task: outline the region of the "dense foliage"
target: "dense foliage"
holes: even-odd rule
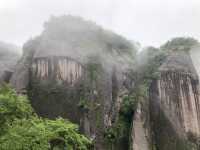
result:
[[[6,86],[0,89],[0,128],[1,130],[0,135],[4,134],[4,133],[8,128],[9,125],[12,124],[13,121],[17,119],[27,119],[33,116],[34,116],[33,110],[26,97],[22,96],[17,96],[17,95],[14,90],[11,89],[7,86]]]
[[[196,39],[188,37],[177,37],[179,38],[174,38],[167,42],[163,45],[161,47],[162,50],[169,51],[188,51],[194,46],[199,44],[199,43]]]
[[[92,142],[84,136],[78,133],[78,126],[68,121],[61,118],[55,120],[43,119],[38,117],[34,112],[26,97],[22,96],[18,96],[15,91],[11,89],[7,86],[0,89],[0,123],[1,121],[0,130],[0,149],[3,150],[51,150],[49,149],[56,150],[65,150],[63,149],[72,150],[88,150]]]

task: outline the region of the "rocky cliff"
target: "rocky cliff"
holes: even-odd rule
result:
[[[167,43],[163,49],[161,46],[161,52],[165,52],[165,57],[157,67],[159,67],[152,72],[157,72],[156,78],[150,79],[149,90],[145,102],[140,100],[140,102],[133,117],[132,138],[132,146],[131,144],[133,150],[145,150],[143,149],[152,150],[177,150],[181,149],[188,150],[199,150],[199,127],[200,125],[199,118],[199,65],[198,56],[200,56],[198,43],[192,39],[177,38]],[[146,69],[149,76],[153,75]],[[143,76],[143,81],[150,78],[144,78]],[[193,43],[188,46],[188,42]],[[152,48],[148,49],[152,51]],[[154,61],[157,58],[153,58]],[[152,65],[151,61],[147,63],[150,63]],[[140,66],[140,71],[142,68]]]
[[[13,75],[10,81],[11,85],[20,93],[27,94],[33,107],[40,116],[51,118],[64,117],[80,125],[80,130],[93,140],[94,144],[94,149],[101,150],[199,150],[200,123],[199,82],[199,66],[198,55],[200,58],[199,47],[192,47],[196,40],[188,40],[192,43],[187,44],[188,39],[176,39],[166,44],[165,46],[158,49],[152,47],[148,48],[148,52],[144,51],[136,58],[136,48],[134,44],[120,36],[109,31],[105,30],[93,23],[77,17],[67,16],[53,17],[44,25],[44,30],[41,35],[25,43],[23,49],[23,55],[17,66]]]
[[[94,141],[94,148],[99,150],[108,149],[108,144],[104,137],[106,132],[106,129],[110,127],[116,122],[119,110],[119,105],[122,100],[121,93],[126,90],[125,81],[127,80],[126,73],[131,65],[131,61],[134,57],[135,49],[131,43],[120,36],[105,30],[91,22],[82,20],[81,18],[69,16],[64,16],[60,17],[53,17],[45,24],[45,28],[42,34],[38,37],[27,42],[24,46],[24,53],[12,77],[11,82],[12,86],[20,93],[27,93],[33,106],[38,114],[44,117],[55,118],[60,116],[68,119],[80,125],[82,132],[84,133]]]
[[[160,71],[160,78],[153,82],[152,85],[150,94],[151,114],[152,124],[154,133],[155,141],[156,148],[164,150],[173,149],[179,150],[180,149],[192,149],[193,141],[191,141],[191,135],[194,139],[199,137],[199,124],[200,126],[199,117],[199,82],[198,75],[193,65],[192,60],[189,54],[180,52],[177,54],[173,54],[167,58],[166,62],[161,66]]]

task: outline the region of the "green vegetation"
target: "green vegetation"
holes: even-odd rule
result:
[[[8,86],[4,86],[4,87],[0,89],[0,128],[1,130],[0,135],[4,134],[8,128],[10,124],[12,124],[13,121],[17,119],[28,119],[31,117],[35,116],[35,113],[34,115],[33,110],[26,97],[22,96],[17,96],[17,95],[14,90],[10,89]]]
[[[148,48],[149,54],[147,54],[151,56],[153,51],[156,52],[156,55],[153,55],[153,57],[149,59],[147,64],[144,67],[144,73],[143,72],[140,74],[142,81],[144,85],[149,88],[152,81],[153,80],[158,78],[159,77],[159,73],[158,69],[162,64],[163,63],[166,56],[173,53],[189,52],[193,46],[199,45],[198,41],[192,38],[186,38],[182,37],[184,38],[175,38],[169,41],[158,49],[159,50],[153,50],[152,48]],[[184,139],[184,137],[179,138],[179,135],[176,135],[176,131],[174,131],[174,128],[166,117],[162,109],[159,112],[159,114],[155,120],[155,117],[152,123],[153,123],[153,133],[155,137],[153,137],[155,141],[154,145],[151,146],[153,146],[155,150],[160,150],[158,149],[167,150],[171,149],[182,150],[190,150],[197,149],[198,146],[194,144],[195,142],[192,143],[190,139]],[[144,74],[145,75],[143,77],[142,74]]]
[[[87,112],[91,109],[90,108],[88,101],[89,100],[81,99],[78,104],[78,107],[82,110]]]
[[[91,80],[96,80],[98,73],[98,69],[99,65],[98,64],[90,63],[89,65],[88,63],[88,67],[87,65],[89,72],[89,76]]]
[[[162,50],[167,51],[188,51],[194,46],[199,44],[199,43],[196,39],[188,37],[189,38],[185,37],[177,37],[179,38],[174,38],[166,43],[162,46],[161,47]]]
[[[115,144],[116,145],[124,145],[122,146],[126,149],[128,149],[129,145],[129,137],[131,132],[132,120],[133,115],[135,110],[136,110],[137,104],[137,96],[135,95],[126,95],[125,97],[124,95],[123,101],[121,105],[119,116],[117,122],[111,127],[105,130],[104,136],[106,141],[108,144],[110,149],[113,150]]]
[[[91,81],[96,81],[97,78],[99,74],[101,74],[103,70],[102,67],[101,63],[100,58],[99,56],[94,56],[96,55],[88,57],[88,61],[89,60],[86,66],[87,66],[88,76]]]
[[[15,91],[11,89],[7,86],[0,89],[0,123],[1,121],[0,128],[0,149],[3,150],[63,150],[65,149],[70,150],[88,150],[91,145],[91,141],[84,136],[78,133],[78,126],[68,121],[61,118],[54,120],[39,118],[34,112],[29,102],[25,96],[18,96]]]
[[[137,100],[138,102],[137,97],[137,96],[138,95],[134,94],[129,96],[124,96],[123,101],[121,105],[120,112],[121,116],[124,116],[128,122],[131,122],[133,113],[137,106]]]
[[[151,82],[155,79],[159,77],[158,69],[164,60],[166,55],[158,49],[157,49],[150,47],[146,49],[147,53],[145,54],[147,61],[146,63],[141,65],[138,62],[139,68],[139,70],[134,71],[130,71],[128,76],[132,77],[135,85],[130,89],[128,94],[123,96],[123,98],[122,102],[120,106],[120,110],[119,115],[117,120],[112,127],[109,128],[105,130],[104,136],[106,140],[109,145],[109,149],[113,150],[115,148],[114,145],[124,145],[125,149],[129,149],[131,141],[130,140],[130,136],[132,128],[133,121],[133,117],[139,103],[143,105],[148,97],[149,93],[149,89]]]
[[[136,87],[138,85],[144,84],[148,87],[149,87],[152,80],[157,79],[159,77],[159,73],[158,68],[161,66],[165,59],[167,55],[168,54],[164,51],[153,47],[146,47],[148,48],[144,49],[144,52],[143,52],[145,56],[141,56],[141,57],[138,63],[139,65],[139,70],[138,68],[136,75],[135,73],[136,79],[134,79],[137,83]],[[146,60],[146,63],[140,65],[140,60]]]
[[[46,119],[42,119],[35,117],[28,119],[14,120],[8,127],[7,132],[3,135],[1,136],[0,141],[0,149],[5,150],[42,150],[57,149],[64,150],[62,149],[77,150],[87,150],[90,143],[90,142],[87,138],[82,135],[78,134],[78,130],[77,126],[63,119],[51,120]]]
[[[173,51],[179,52],[180,51],[184,51],[188,52],[192,47],[198,44],[197,40],[190,38],[175,38],[168,42],[159,49],[152,47],[146,47],[140,55],[140,59],[136,62],[138,69],[129,72],[129,77],[133,78],[134,84],[133,89],[130,89],[128,95],[124,95],[120,110],[118,119],[113,126],[105,130],[104,136],[109,145],[110,150],[116,149],[116,145],[120,145],[124,143],[128,143],[130,144],[131,142],[129,138],[131,133],[131,128],[133,124],[133,117],[139,102],[142,106],[142,110],[145,114],[147,110],[146,101],[149,96],[149,89],[151,85],[152,81],[158,79],[160,75],[159,68],[163,63],[168,54]],[[167,133],[161,137],[158,136],[156,140],[157,144],[153,145],[154,149],[164,149],[163,146],[167,149],[175,149],[179,150],[183,149],[186,150],[190,149],[191,150],[196,149],[200,146],[194,143],[198,143],[198,142],[195,136],[188,136],[190,137],[189,141],[177,138],[177,135],[174,135],[175,131],[170,131],[173,127],[170,128],[170,125],[168,124],[168,120],[164,120],[164,116],[163,115],[157,123],[156,130],[154,134],[159,135],[162,133]],[[165,131],[167,128],[167,132]],[[193,141],[195,142],[188,142]],[[127,149],[129,148],[124,148]]]

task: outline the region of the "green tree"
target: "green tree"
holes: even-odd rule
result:
[[[189,37],[176,37],[178,38],[174,38],[170,40],[163,45],[161,46],[161,50],[168,51],[188,51],[194,46],[199,44],[199,43],[196,39]]]
[[[18,96],[15,91],[11,89],[7,86],[2,87],[0,90],[0,123],[1,121],[0,129],[0,150],[66,150],[64,149],[71,150],[88,150],[92,144],[90,140],[83,135],[78,132],[78,126],[65,119],[59,118],[55,120],[51,120],[38,117],[34,112],[26,96]]]
[[[2,135],[7,129],[10,123],[11,124],[16,119],[21,119],[25,118],[27,119],[35,115],[32,108],[27,99],[25,96],[18,96],[15,91],[8,86],[9,85],[4,85],[3,88],[0,89],[0,135]]]

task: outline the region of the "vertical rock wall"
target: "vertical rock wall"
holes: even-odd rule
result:
[[[66,83],[73,85],[80,79],[83,73],[82,65],[79,63],[78,62],[66,57],[66,58],[62,57],[56,58],[58,57],[53,57],[51,58],[37,58],[35,59],[33,65],[32,63],[32,68],[33,76],[37,77],[39,79],[48,79],[53,76],[58,80],[61,80]]]
[[[84,72],[83,67],[80,63],[70,58],[66,57],[59,57],[53,56],[55,57],[50,57],[34,58],[30,69],[29,70],[29,82],[27,88],[28,94],[32,104],[38,114],[45,117],[53,118],[61,116],[65,118],[72,119],[70,120],[79,124],[80,114],[78,108],[78,104],[80,100],[80,94],[82,91],[81,85],[84,77],[83,76]]]
[[[198,79],[195,74],[181,72],[167,71],[162,71],[161,74],[160,79],[156,81],[152,84],[150,97],[151,99],[151,122],[153,122],[153,128],[155,139],[155,144],[158,150],[178,150],[184,147],[188,150],[188,146],[191,141],[189,139],[191,135],[194,137],[198,138],[200,134],[200,116],[199,87],[199,83]]]
[[[121,88],[122,84],[121,76],[122,72],[118,72],[114,69],[110,72],[106,71],[102,66],[98,64],[93,64],[91,62],[87,68],[87,76],[84,82],[84,87],[85,85],[86,90],[84,94],[85,99],[84,102],[86,107],[82,109],[82,114],[84,114],[84,119],[81,121],[84,128],[84,132],[88,135],[94,140],[95,150],[105,150],[109,149],[109,145],[105,139],[106,128],[107,129],[113,125],[117,118],[117,115],[119,110],[118,106],[120,98],[119,97],[119,89]],[[89,69],[91,64],[96,66],[92,69]],[[119,148],[115,145],[115,149],[117,150]],[[91,77],[91,72],[95,76]]]
[[[60,116],[80,125],[83,132],[84,132],[94,140],[95,150],[104,150],[108,148],[104,140],[104,134],[105,130],[114,123],[118,112],[119,90],[121,87],[121,80],[122,68],[126,68],[130,65],[129,61],[133,59],[136,53],[136,48],[132,43],[120,36],[109,31],[103,29],[90,21],[86,21],[78,17],[68,16],[63,16],[59,17],[54,17],[45,23],[45,29],[39,36],[27,42],[24,46],[24,54],[12,78],[11,83],[19,92],[22,90],[26,90],[33,107],[41,117],[55,118]],[[118,71],[114,71],[114,66],[116,67]]]
[[[166,109],[168,114],[169,114],[168,118],[176,127],[176,122],[179,121],[186,133],[190,132],[196,135],[200,134],[199,130],[200,124],[200,117],[199,115],[200,111],[199,106],[200,108],[199,97],[199,86],[198,79],[194,79],[191,75],[183,73],[171,72],[163,72],[161,75],[161,80],[158,81],[159,96],[161,108],[163,106],[165,111]],[[179,119],[177,120],[172,120],[173,117],[169,117],[171,116],[175,116],[177,117],[173,119]]]
[[[39,58],[35,58],[31,66],[30,73],[30,78],[28,88],[28,94],[32,104],[35,109],[37,113],[44,117],[53,118],[60,116],[69,119],[74,122],[80,125],[81,129],[86,135],[94,140],[94,146],[96,150],[103,150],[109,148],[104,138],[104,134],[107,128],[111,126],[115,122],[119,108],[119,90],[121,89],[123,80],[122,72],[118,70],[113,68],[108,71],[103,68],[102,64],[95,62],[96,63],[90,62],[87,64],[81,64],[75,60],[67,57],[57,57],[53,57]]]

